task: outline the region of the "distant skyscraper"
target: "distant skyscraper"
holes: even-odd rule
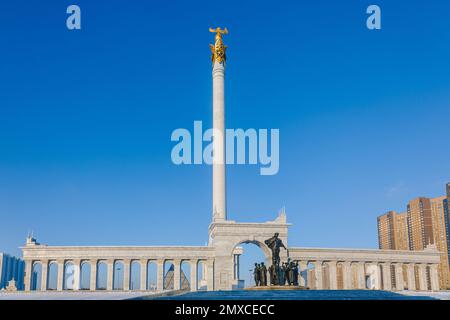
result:
[[[408,232],[407,223],[407,212],[398,214],[394,211],[390,211],[385,214],[378,217],[378,227],[379,247],[380,249],[395,250],[408,250],[409,248]]]
[[[450,183],[447,183],[446,188],[446,197],[444,200],[444,212],[445,226],[447,245],[447,258],[449,262],[450,260]],[[449,281],[450,283],[450,278]]]
[[[420,197],[410,201],[407,207],[407,211],[409,242],[409,246],[410,250],[423,250],[429,245],[435,245],[442,254],[441,258],[440,271],[441,288],[448,288],[448,276],[449,270],[448,255],[447,236],[444,209],[444,201],[447,197],[430,198]]]
[[[23,286],[24,270],[24,262],[20,259],[14,257],[0,252],[0,290],[6,288],[9,281],[13,279],[16,281],[16,285],[19,290],[23,290],[24,284]]]

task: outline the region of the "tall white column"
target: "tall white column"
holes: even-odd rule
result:
[[[318,290],[322,290],[323,288],[323,274],[322,261],[316,261],[314,264],[315,285],[315,289]]]
[[[426,266],[425,264],[420,264],[419,267],[419,273],[418,271],[419,279],[419,289],[422,291],[427,291],[428,289],[427,281]]]
[[[197,291],[197,269],[198,261],[196,260],[191,260],[190,275],[190,290],[193,291]]]
[[[147,290],[147,274],[148,268],[147,261],[148,260],[144,259],[140,261],[140,290]]]
[[[160,259],[158,260],[157,261],[157,291],[163,291],[164,289],[164,260]]]
[[[95,291],[97,288],[97,267],[98,261],[96,260],[91,260],[90,263],[91,271],[90,280],[90,284],[89,288],[91,291]]]
[[[61,261],[57,261],[58,268],[57,273],[57,291],[62,291],[64,286],[64,282],[65,268],[65,264],[64,260],[59,260]]]
[[[41,289],[42,291],[46,291],[48,286],[47,284],[48,278],[48,260],[44,260],[43,262],[42,260],[42,272]]]
[[[129,291],[130,289],[130,274],[131,264],[131,260],[127,259],[123,261],[124,265],[123,282],[123,290],[125,291]]]
[[[415,265],[412,263],[411,263],[407,265],[407,282],[408,290],[412,291],[416,290],[415,271]]]
[[[329,289],[332,290],[337,290],[337,261],[330,261],[329,263],[328,261],[329,273],[329,279],[330,285]]]
[[[226,187],[225,164],[225,149],[224,145],[225,139],[225,131],[224,98],[224,82],[225,68],[224,63],[220,63],[215,60],[212,72],[213,84],[213,202],[213,221],[222,221],[226,220]]]
[[[75,261],[74,259],[74,278],[73,289],[74,291],[78,291],[80,289],[81,271],[81,261],[80,259],[76,259]]]
[[[395,275],[396,289],[397,291],[401,291],[404,290],[404,286],[403,271],[403,264],[401,263],[397,263],[394,265],[395,269]]]
[[[351,262],[350,262],[347,261],[342,263],[342,267],[343,283],[343,288],[344,290],[348,290],[352,289],[352,279]]]
[[[113,290],[114,274],[114,260],[108,260],[107,263],[107,290],[109,291]]]
[[[381,264],[383,277],[383,287],[382,289],[389,291],[393,290],[392,289],[391,272],[391,264],[386,262]]]
[[[33,278],[32,275],[32,269],[33,261],[31,260],[26,259],[25,262],[25,272],[24,279],[25,291],[30,291],[31,289],[31,283]]]
[[[366,289],[366,278],[365,267],[365,263],[363,262],[358,262],[357,265],[357,275],[358,285],[358,289]]]
[[[438,270],[438,265],[436,264],[432,264],[430,267],[430,274],[431,290],[434,291],[439,291],[440,288]]]
[[[174,269],[173,281],[174,283],[174,290],[180,290],[181,286],[181,261],[179,260],[175,260],[173,261]]]

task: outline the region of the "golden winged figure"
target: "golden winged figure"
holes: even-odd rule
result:
[[[221,63],[225,63],[226,59],[226,52],[227,46],[223,44],[222,35],[224,34],[228,34],[228,32],[227,28],[222,29],[218,27],[214,29],[213,28],[209,28],[209,32],[214,33],[216,33],[215,39],[215,43],[214,45],[210,44],[210,48],[212,53],[212,63],[216,62]]]

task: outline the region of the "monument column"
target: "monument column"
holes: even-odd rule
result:
[[[351,262],[347,261],[342,263],[342,267],[343,283],[343,288],[344,290],[348,290],[352,289],[352,280],[351,275],[352,277],[351,268]]]
[[[415,273],[415,265],[411,263],[407,265],[407,282],[408,290],[414,291],[415,289],[416,291]]]
[[[419,273],[418,271],[419,277],[419,289],[422,291],[427,291],[428,289],[427,280],[426,267],[424,264],[420,264],[419,267]]]
[[[123,290],[125,291],[129,291],[130,289],[130,272],[131,260],[129,259],[127,259],[123,261],[124,266],[123,285]]]
[[[391,275],[391,267],[390,263],[382,263],[381,266],[382,266],[383,282],[383,288],[381,288],[388,291],[392,290]]]
[[[329,263],[328,261],[329,272],[330,290],[337,290],[337,261],[330,261]]]
[[[404,290],[404,286],[403,271],[403,264],[401,263],[397,263],[393,266],[395,266],[395,277],[396,289],[397,291],[401,291]]]
[[[226,187],[225,164],[225,126],[224,103],[224,78],[225,74],[226,48],[222,40],[222,34],[228,34],[227,29],[221,30],[220,28],[212,29],[210,27],[210,32],[216,33],[215,40],[215,44],[210,46],[212,53],[212,58],[213,68],[212,72],[213,84],[213,168],[213,222],[226,220]]]
[[[43,262],[42,260],[42,272],[41,289],[42,291],[46,291],[47,290],[48,274],[48,260],[44,260]]]
[[[113,290],[114,271],[114,260],[108,260],[107,263],[107,290],[109,291]]]
[[[76,259],[75,261],[74,259],[74,278],[73,289],[74,291],[78,291],[80,289],[81,271],[81,261],[80,259]]]
[[[61,291],[63,290],[64,274],[65,265],[64,260],[61,260],[57,261],[58,268],[57,273],[57,291]]]
[[[197,274],[198,260],[191,260],[190,275],[190,290],[193,291],[197,291]]]
[[[148,268],[147,261],[148,260],[144,259],[140,261],[140,290],[147,290],[147,274]]]
[[[316,261],[315,263],[314,261],[314,266],[315,284],[315,289],[318,290],[322,290],[323,288],[323,280],[322,275],[323,271],[322,266],[322,261]]]
[[[175,260],[173,261],[174,269],[174,273],[173,277],[174,285],[174,290],[180,290],[181,286],[181,261],[179,260]]]
[[[24,279],[25,291],[29,291],[31,290],[32,274],[32,268],[33,262],[34,261],[26,259],[28,260],[25,260],[25,274]]]
[[[91,260],[90,263],[91,268],[90,283],[89,289],[92,291],[95,291],[97,287],[97,260]]]
[[[365,263],[363,262],[358,262],[357,265],[357,273],[358,285],[358,289],[366,289],[365,269]]]
[[[431,265],[430,266],[430,276],[431,290],[434,291],[439,291],[440,287],[439,281],[438,270],[438,266],[437,264],[433,264]]]
[[[164,289],[164,260],[162,259],[158,259],[157,262],[157,291],[163,291]]]

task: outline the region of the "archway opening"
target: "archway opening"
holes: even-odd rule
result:
[[[197,284],[196,282],[197,290],[200,291],[207,291],[208,287],[207,286],[207,266],[206,261],[202,260],[199,260],[196,267],[197,267]]]
[[[117,261],[114,263],[113,274],[113,290],[123,290],[124,286],[124,263],[121,261]]]
[[[75,267],[73,263],[71,262],[67,262],[64,267],[64,276],[63,289],[66,290],[72,290],[74,289],[75,271]]]
[[[166,290],[173,290],[174,288],[174,263],[173,265],[172,261],[165,261],[164,266],[164,274],[163,289]]]
[[[244,242],[236,246],[233,251],[233,262],[234,266],[233,271],[233,281],[232,285],[233,289],[242,289],[246,287],[252,287],[256,285],[255,281],[264,275],[260,272],[255,276],[255,263],[260,266],[264,265],[266,270],[268,270],[270,263],[263,251],[256,243],[250,242]],[[270,282],[269,273],[265,272],[265,280],[268,285]]]
[[[32,267],[31,280],[31,285],[30,289],[33,291],[38,291],[42,290],[41,286],[42,282],[42,266],[40,262],[35,262]]]
[[[155,291],[158,289],[157,286],[157,265],[155,261],[149,261],[147,265],[147,280],[146,284],[147,284],[146,290]]]
[[[140,288],[141,266],[140,262],[138,261],[134,261],[131,263],[130,274],[130,290],[144,290],[144,288]]]
[[[107,280],[108,274],[107,265],[104,261],[100,261],[97,265],[97,279],[96,284],[97,282],[96,289],[99,290],[106,290],[107,288]]]
[[[50,262],[48,267],[47,284],[47,289],[50,290],[57,290],[58,274],[58,264],[55,262]]]
[[[82,262],[81,266],[80,275],[80,289],[83,290],[89,290],[90,288],[90,281],[91,269],[91,265],[89,262],[85,261],[86,262]]]
[[[190,289],[192,284],[190,283],[191,281],[191,265],[190,261],[185,261],[185,260],[181,262],[180,282],[180,288],[183,290],[188,290]]]

